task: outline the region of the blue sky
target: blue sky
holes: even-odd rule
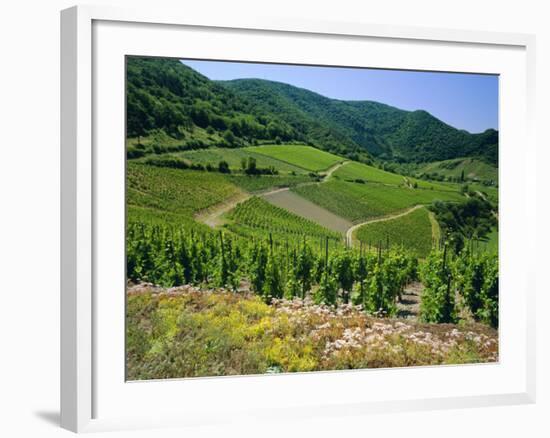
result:
[[[299,66],[276,64],[262,64],[231,62],[182,60],[182,62],[209,78],[215,80],[227,80],[241,78],[257,78],[283,82],[313,91],[331,98],[346,100],[373,100],[407,110],[423,109],[450,125],[473,133],[482,132],[489,128],[498,129],[498,77],[493,75],[386,70],[331,67]]]

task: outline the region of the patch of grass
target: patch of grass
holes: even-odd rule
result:
[[[498,180],[498,168],[481,160],[474,158],[459,158],[449,160],[433,162],[425,165],[419,168],[418,172],[430,175],[435,173],[442,176],[447,177],[460,178],[463,173],[466,180],[492,181],[497,182]]]
[[[285,187],[292,187],[296,185],[313,181],[313,179],[307,175],[298,175],[294,176],[288,175],[254,175],[232,174],[227,176],[227,178],[230,182],[251,193],[264,191],[269,189],[273,189]]]
[[[157,214],[163,217],[185,216],[191,219],[194,214],[239,193],[239,188],[229,182],[222,174],[197,171],[155,167],[129,161],[127,168],[127,203],[129,216],[141,210],[146,209],[149,215]]]
[[[222,138],[217,132],[209,133],[204,129],[196,126],[192,131],[181,130],[178,138],[174,138],[161,129],[153,130],[148,135],[139,137],[130,137],[126,139],[126,145],[127,155],[129,159],[139,159],[144,156],[158,154],[182,151],[199,147],[218,145],[223,142]]]
[[[281,173],[287,173],[294,172],[298,174],[306,173],[304,169],[302,168],[277,159],[264,154],[257,153],[251,148],[222,148],[212,147],[212,148],[192,150],[180,152],[176,155],[188,160],[193,163],[205,165],[210,164],[216,167],[220,161],[226,161],[229,165],[230,169],[234,170],[242,170],[242,159],[246,160],[250,157],[256,159],[258,168],[266,168],[273,167]]]
[[[498,252],[499,234],[498,229],[494,228],[493,229],[488,235],[487,238],[488,239],[486,243],[485,244],[487,251],[492,252]]]
[[[499,196],[499,192],[498,188],[491,186],[486,186],[482,184],[473,183],[469,183],[468,186],[469,189],[475,192],[480,192],[487,200],[496,205],[498,205]]]
[[[317,172],[326,170],[337,163],[343,161],[343,158],[330,153],[315,148],[310,146],[298,145],[267,145],[265,146],[253,147],[245,148],[246,150],[258,153],[310,171]]]
[[[315,238],[328,237],[332,239],[341,239],[341,235],[337,232],[331,231],[309,220],[296,215],[282,208],[277,207],[258,197],[253,197],[242,203],[239,203],[227,216],[232,222],[226,226],[232,231],[243,236],[257,235],[264,237],[271,233],[277,237],[281,241],[289,237],[294,240],[298,240],[299,236],[317,237]]]
[[[377,182],[395,185],[402,185],[406,182],[404,176],[385,171],[372,166],[356,162],[348,162],[348,163],[336,170],[333,174],[333,176],[343,179],[358,180],[362,180],[365,182]]]
[[[366,224],[357,230],[355,236],[360,242],[376,244],[381,241],[385,246],[387,241],[391,245],[396,245],[401,246],[419,257],[425,257],[430,252],[432,245],[432,225],[429,217],[429,213],[426,208],[421,208],[398,218]]]
[[[360,184],[335,179],[331,179],[326,183],[296,187],[291,190],[340,216],[348,219],[354,222],[371,218],[382,216],[403,210],[418,204],[431,204],[434,200],[451,201],[459,201],[465,199],[460,193],[451,191],[444,191],[425,189],[415,189],[372,183]]]
[[[371,182],[375,182],[397,186],[412,187],[415,185],[419,188],[433,189],[443,191],[458,191],[459,187],[434,183],[421,180],[386,171],[372,166],[357,162],[348,162],[333,173],[333,176],[345,180],[350,180],[360,182],[362,181],[366,183]]]

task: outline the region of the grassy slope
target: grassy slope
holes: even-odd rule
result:
[[[456,186],[453,186],[430,182],[404,176],[361,163],[355,162],[350,162],[335,171],[332,176],[347,180],[363,179],[366,182],[376,182],[399,186],[410,186],[416,183],[419,188],[423,188],[447,191],[456,191]]]
[[[240,189],[231,183],[221,174],[196,171],[153,167],[129,161],[127,168],[127,202],[129,219],[155,219],[172,222],[180,220],[186,223],[191,222],[194,214],[239,193]]]
[[[401,217],[394,219],[372,223],[363,226],[358,229],[355,236],[360,242],[376,244],[381,241],[384,245],[389,241],[390,245],[402,245],[405,249],[409,250],[420,257],[425,257],[430,251],[432,244],[432,225],[428,215],[427,209],[421,208]]]
[[[425,165],[418,169],[419,172],[428,174],[435,173],[448,177],[460,177],[463,171],[466,179],[475,179],[487,181],[498,181],[498,168],[494,166],[475,158],[459,158],[449,160],[433,162]]]
[[[498,246],[499,234],[497,229],[493,229],[489,234],[488,236],[488,240],[486,244],[486,247],[488,251],[498,251]]]
[[[472,184],[468,184],[468,186],[471,190],[478,191],[486,195],[487,199],[491,202],[498,204],[499,195],[499,191],[497,187],[486,186],[481,184],[471,183]]]
[[[256,152],[302,168],[307,170],[316,172],[325,170],[337,163],[345,159],[335,155],[309,146],[299,145],[268,145],[264,146],[246,148],[246,150]]]
[[[244,190],[251,193],[255,193],[283,187],[292,187],[298,184],[307,183],[315,180],[306,175],[298,175],[294,176],[288,175],[275,175],[251,176],[240,174],[232,174],[225,177],[232,183],[238,186]]]
[[[187,159],[193,163],[205,165],[209,163],[215,166],[222,160],[228,162],[230,168],[236,170],[241,169],[241,161],[250,157],[257,159],[257,166],[261,168],[273,167],[281,173],[288,173],[293,172],[298,173],[305,173],[305,169],[271,157],[265,154],[255,152],[249,148],[209,148],[207,149],[202,149],[186,151],[175,154]]]
[[[265,237],[268,233],[272,233],[278,237],[290,236],[295,238],[299,236],[318,237],[328,237],[332,239],[341,239],[341,234],[329,230],[309,220],[296,215],[284,209],[277,207],[258,197],[254,197],[238,205],[228,214],[228,218],[232,221],[227,226],[231,231],[244,236],[258,236]]]
[[[417,204],[429,204],[436,200],[457,201],[464,199],[462,195],[457,192],[420,189],[414,189],[371,183],[361,184],[332,179],[328,182],[321,184],[296,187],[291,190],[336,214],[353,221],[358,221],[385,215],[402,210]]]

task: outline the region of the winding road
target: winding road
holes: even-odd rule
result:
[[[254,195],[263,197],[265,199],[272,195],[290,190],[290,187],[282,187],[275,189],[271,189],[267,191],[252,194],[244,192],[241,192],[222,202],[202,211],[195,215],[195,219],[213,228],[215,228],[223,224],[223,215],[231,210],[238,204],[245,201]],[[329,179],[336,170],[349,162],[350,161],[344,161],[335,164],[322,173],[321,172],[322,179],[318,182],[306,182],[296,186],[300,186],[324,183]]]
[[[349,228],[346,232],[346,242],[348,246],[353,246],[353,233],[359,228],[364,225],[396,219],[404,216],[409,214],[418,209],[424,207],[424,205],[420,204],[412,207],[400,213],[392,215],[389,215],[372,219],[358,223]]]

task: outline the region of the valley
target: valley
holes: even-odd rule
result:
[[[334,100],[290,85],[260,80],[212,81],[175,60],[128,58],[128,120],[126,182],[127,355],[130,378],[139,379],[481,362],[498,361],[498,133],[492,130],[473,135],[446,125],[424,111],[406,111],[376,102]]]

